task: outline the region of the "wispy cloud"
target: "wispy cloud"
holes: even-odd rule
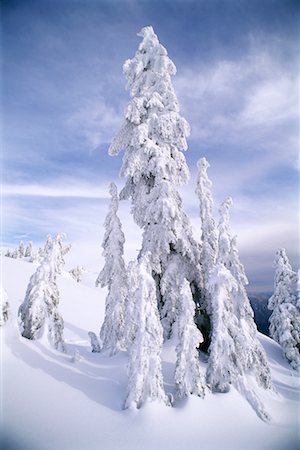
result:
[[[196,140],[201,146],[216,145],[224,146],[237,145],[246,153],[251,149],[252,154],[259,153],[260,158],[262,150],[268,155],[268,164],[273,166],[284,161],[289,165],[298,166],[298,100],[299,96],[298,83],[298,65],[296,60],[287,62],[272,46],[266,47],[255,41],[249,48],[248,53],[239,60],[220,60],[204,66],[196,66],[188,68],[175,79],[175,83],[184,112],[192,126],[191,140]]]
[[[6,184],[2,185],[2,195],[5,196],[39,197],[48,197],[52,198],[63,197],[69,197],[93,199],[105,199],[109,197],[107,187],[102,186],[98,186],[94,184],[84,184],[80,185],[73,180],[65,180],[63,184],[50,184],[46,185],[40,184],[22,184],[18,185]]]

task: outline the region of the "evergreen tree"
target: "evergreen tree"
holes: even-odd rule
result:
[[[136,321],[137,317],[135,306],[135,304],[133,300],[136,296],[136,291],[138,286],[138,282],[140,274],[140,270],[139,265],[137,261],[130,261],[127,268],[128,289],[127,293],[125,313],[124,320],[125,318],[124,329],[124,336],[126,348],[129,350],[135,338],[139,325]]]
[[[118,207],[118,194],[116,185],[111,182],[110,189],[111,201],[108,214],[105,220],[105,233],[102,245],[103,249],[103,255],[105,259],[105,264],[96,281],[96,286],[101,285],[101,287],[108,286],[108,293],[106,298],[105,315],[104,321],[101,328],[100,335],[103,350],[109,350],[112,355],[125,348],[124,333],[124,324],[125,304],[127,292],[127,287],[126,270],[123,256],[125,239],[122,230],[120,220],[117,215]]]
[[[192,236],[191,225],[182,207],[182,201],[176,188],[187,182],[189,172],[182,151],[187,149],[186,137],[189,133],[188,123],[180,116],[178,102],[170,77],[176,74],[176,69],[151,27],[144,27],[139,34],[142,39],[134,58],[125,62],[124,71],[132,99],[126,110],[124,125],[111,144],[109,152],[113,156],[125,149],[121,174],[128,179],[120,195],[121,198],[132,198],[132,211],[135,222],[143,229],[143,240],[140,256],[150,251],[152,273],[156,281],[160,311],[166,300],[161,291],[160,280],[172,259],[171,254],[180,254],[182,268],[187,265],[188,281],[200,284],[199,275],[199,253],[198,246]]]
[[[296,292],[296,273],[293,271],[288,259],[285,249],[280,249],[276,254],[274,264],[275,268],[274,287],[274,293],[269,300],[268,306],[272,313],[270,319],[270,336],[281,345],[285,356],[295,370],[300,370],[300,310]]]
[[[258,381],[266,388],[272,388],[270,374],[265,354],[256,337],[256,328],[253,322],[253,317],[244,287],[246,282],[244,269],[239,260],[235,238],[231,239],[229,220],[229,210],[233,201],[229,198],[222,203],[220,210],[217,263],[211,273],[209,285],[212,301],[212,334],[207,371],[207,381],[213,390],[221,392],[226,392],[230,389],[230,385],[234,385],[246,398],[261,418],[267,421],[269,417],[263,405],[254,391],[247,386],[247,380],[246,376],[251,370],[255,371]]]
[[[0,285],[0,297],[1,295],[0,302],[0,326],[4,325],[5,321],[6,323],[9,317],[9,309],[8,296],[6,290],[2,287],[4,286]]]
[[[101,347],[98,339],[95,333],[90,331],[88,334],[88,335],[90,339],[92,350],[93,353],[99,353],[101,351]]]
[[[18,252],[18,256],[19,258],[23,258],[25,255],[25,249],[23,241],[20,241],[17,251]]]
[[[47,250],[42,261],[35,272],[31,277],[24,300],[19,309],[19,315],[20,327],[22,336],[31,339],[36,339],[40,337],[43,331],[46,320],[48,321],[48,336],[53,346],[58,350],[65,351],[63,336],[63,320],[59,314],[57,309],[59,302],[59,293],[56,280],[57,275],[61,273],[61,268],[64,263],[62,252],[63,252],[62,239],[60,235],[57,235],[56,239],[52,241],[49,236],[47,242]]]
[[[135,336],[129,350],[129,364],[128,368],[129,376],[129,381],[127,397],[125,401],[125,408],[140,408],[145,402],[157,400],[162,402],[167,403],[167,397],[164,391],[163,384],[161,361],[161,353],[163,341],[163,332],[158,313],[155,282],[151,274],[150,254],[145,254],[140,260],[138,266],[137,283],[135,287],[135,294],[132,300],[134,307],[135,317],[135,321],[138,325]]]
[[[30,258],[33,257],[33,246],[31,240],[27,245],[25,251],[25,255],[23,256],[28,257]]]
[[[266,354],[258,339],[257,328],[254,319],[254,315],[245,287],[249,283],[245,273],[244,267],[240,261],[237,245],[237,239],[235,235],[231,240],[229,259],[230,271],[236,282],[236,287],[232,292],[233,310],[238,320],[238,324],[240,331],[239,339],[242,350],[243,357],[242,361],[244,371],[250,370],[254,372],[259,384],[268,389],[272,388],[271,374]]]
[[[192,394],[204,397],[205,383],[201,371],[199,356],[197,349],[203,340],[202,334],[197,328],[194,321],[195,310],[195,306],[189,284],[185,278],[179,292],[180,300],[178,307],[178,318],[177,323],[178,343],[176,347],[176,351],[177,357],[175,373],[175,381],[177,389],[177,397],[181,398],[190,394]]]
[[[75,267],[68,272],[71,274],[71,275],[78,283],[82,281],[82,277],[84,272],[85,272],[84,268],[81,266],[77,266]]]
[[[212,304],[212,332],[208,363],[206,376],[208,385],[215,391],[220,392],[225,392],[229,391],[231,385],[242,372],[242,363],[240,359],[241,353],[237,347],[238,343],[238,326],[237,319],[233,312],[233,307],[231,299],[231,293],[236,286],[236,282],[230,272],[219,260],[211,272],[208,288],[211,294]]]
[[[217,241],[218,241],[215,222],[213,216],[213,198],[211,190],[212,184],[207,174],[207,170],[210,166],[206,159],[207,158],[202,158],[197,162],[198,169],[198,173],[196,193],[199,197],[201,225],[201,235],[202,243],[200,256],[201,260],[203,276],[203,283],[204,287],[203,298],[206,309],[211,312],[210,298],[209,293],[208,285],[211,271],[216,263],[217,251]]]

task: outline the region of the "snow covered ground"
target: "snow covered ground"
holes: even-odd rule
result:
[[[193,396],[172,408],[157,404],[148,404],[138,411],[122,410],[126,393],[127,379],[126,368],[127,356],[124,352],[113,357],[91,353],[88,335],[89,330],[98,333],[104,315],[105,290],[92,286],[97,274],[86,273],[83,283],[78,284],[66,273],[58,278],[61,297],[59,308],[65,322],[65,336],[68,351],[66,355],[51,349],[46,337],[34,342],[21,338],[17,326],[17,310],[24,297],[29,278],[35,269],[33,264],[4,257],[2,261],[3,285],[9,296],[11,319],[1,330],[1,427],[1,450],[33,450],[160,449],[215,449],[296,450],[300,444],[299,428],[300,410],[300,378],[283,359],[280,347],[266,336],[260,335],[261,341],[267,352],[277,393],[261,391],[260,394],[272,418],[270,423],[262,422],[246,401],[234,388],[228,394],[214,394],[207,392],[204,400]],[[169,342],[165,345],[163,357],[165,392],[174,393],[173,378],[175,355],[173,342]]]

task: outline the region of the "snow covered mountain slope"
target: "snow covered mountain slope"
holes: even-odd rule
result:
[[[91,353],[88,335],[90,329],[98,334],[104,313],[105,290],[77,283],[67,274],[60,276],[59,283],[61,298],[59,310],[65,320],[65,336],[68,351],[66,355],[51,349],[46,336],[34,342],[21,338],[17,326],[17,310],[24,297],[29,278],[35,269],[34,264],[3,257],[2,266],[3,285],[7,292],[10,305],[10,320],[1,329],[1,414],[1,450],[26,450],[151,449],[219,449],[293,450],[299,447],[300,378],[284,360],[279,346],[266,336],[260,335],[260,339],[267,352],[277,393],[261,391],[260,395],[272,418],[270,423],[262,422],[246,401],[234,388],[228,394],[214,394],[207,392],[204,399],[193,396],[172,408],[156,403],[148,404],[137,411],[122,410],[126,395],[127,379],[126,366],[128,354],[122,353],[113,357]],[[174,392],[174,367],[175,357],[174,344],[169,341],[165,346],[163,356],[163,366],[165,390],[170,393]],[[202,361],[203,373],[206,365]]]

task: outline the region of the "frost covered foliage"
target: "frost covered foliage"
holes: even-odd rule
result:
[[[212,184],[207,174],[207,170],[210,166],[206,158],[202,158],[197,162],[198,169],[198,173],[196,193],[199,199],[201,224],[201,238],[202,242],[200,259],[201,258],[204,291],[202,296],[204,301],[204,304],[208,312],[211,312],[210,298],[208,287],[210,273],[216,263],[217,251],[217,243],[218,241],[215,222],[213,216],[213,198],[211,190]]]
[[[90,339],[92,350],[93,353],[99,353],[101,351],[101,347],[98,339],[95,333],[90,331],[88,334],[88,335]]]
[[[189,173],[182,150],[187,150],[186,138],[189,133],[189,126],[185,119],[180,116],[178,101],[170,78],[177,72],[175,66],[168,56],[166,49],[162,46],[151,27],[144,27],[138,35],[143,38],[134,57],[126,61],[123,67],[132,99],[127,107],[123,127],[114,139],[109,150],[110,155],[117,155],[121,149],[125,151],[121,173],[128,180],[120,195],[121,198],[131,198],[134,220],[143,230],[142,255],[150,250],[152,272],[160,291],[160,280],[168,266],[171,254],[175,253],[181,256],[181,267],[188,265],[190,283],[197,278],[199,257],[198,247],[193,238],[190,223],[182,208],[182,201],[176,189],[187,181]],[[160,309],[165,300],[163,295],[159,299]]]
[[[231,298],[232,290],[236,287],[236,283],[233,277],[223,263],[218,262],[215,266],[211,273],[208,287],[211,294],[212,304],[212,332],[206,378],[208,384],[214,391],[223,392],[228,392],[232,383],[242,371],[242,365],[239,357],[240,351],[237,352],[236,344],[238,343],[238,326],[237,319],[233,313],[233,308]]]
[[[160,285],[161,289],[161,294],[163,295],[164,301],[160,313],[164,331],[164,338],[167,339],[173,334],[173,327],[179,314],[178,308],[180,304],[181,294],[180,290],[185,277],[186,276],[180,255],[175,253],[170,256],[168,265],[161,279]]]
[[[198,351],[199,344],[203,341],[203,337],[201,333],[197,328],[194,321],[195,307],[189,283],[185,278],[179,290],[180,301],[178,307],[178,313],[177,330],[178,342],[176,349],[177,358],[175,372],[175,381],[177,389],[177,397],[180,398],[192,394],[204,397],[205,387],[205,381],[202,375],[201,370]]]
[[[253,315],[245,289],[247,281],[243,266],[240,262],[236,244],[236,239],[231,237],[229,221],[229,210],[233,202],[229,197],[220,207],[220,214],[217,263],[211,272],[209,282],[212,304],[212,333],[207,372],[207,381],[213,390],[224,392],[229,391],[231,383],[235,385],[240,391],[244,393],[247,399],[255,408],[258,415],[263,418],[267,418],[267,414],[254,391],[248,388],[246,384],[246,374],[252,370],[255,374],[258,381],[264,388],[272,388],[270,372],[265,353],[257,339],[257,330],[253,319]]]
[[[107,286],[108,292],[106,299],[105,314],[104,321],[101,328],[100,335],[103,350],[109,350],[111,356],[125,347],[124,336],[124,323],[125,305],[127,293],[127,285],[126,270],[123,256],[125,239],[122,230],[120,220],[117,215],[118,207],[118,194],[116,185],[111,182],[110,189],[111,201],[109,211],[105,220],[105,232],[102,245],[103,249],[103,255],[105,259],[105,264],[96,281],[96,286],[101,285],[101,287]]]
[[[57,285],[57,275],[61,273],[61,269],[64,264],[63,254],[65,250],[62,243],[62,237],[58,235],[54,240],[49,236],[47,240],[45,253],[42,261],[35,272],[31,277],[24,300],[19,309],[19,315],[20,327],[22,336],[31,339],[36,339],[40,337],[43,331],[45,322],[48,321],[48,336],[50,341],[55,348],[61,351],[65,351],[63,336],[64,323],[58,311],[59,297],[59,291]]]
[[[75,267],[69,271],[70,274],[78,283],[82,281],[82,277],[84,272],[85,272],[84,268],[81,266],[77,266]]]
[[[285,249],[280,249],[276,254],[274,265],[275,269],[274,286],[274,293],[269,300],[268,306],[272,313],[270,319],[270,336],[282,346],[285,356],[295,370],[300,370],[300,310],[296,292],[296,273],[293,271],[288,259]]]
[[[242,357],[243,369],[245,371],[250,370],[254,373],[259,384],[267,389],[272,388],[271,373],[266,354],[258,339],[257,328],[254,319],[254,315],[245,287],[249,283],[245,273],[244,267],[240,261],[237,245],[237,239],[235,235],[231,240],[230,244],[229,263],[230,271],[236,281],[236,285],[232,292],[233,310],[238,320],[238,325],[240,332],[240,340],[243,358]]]
[[[129,362],[128,369],[129,381],[127,397],[125,401],[125,408],[140,408],[145,402],[157,400],[162,402],[167,403],[167,397],[164,391],[161,362],[161,353],[163,342],[163,331],[158,312],[156,294],[156,286],[151,273],[150,254],[145,254],[140,260],[136,267],[136,281],[134,297],[132,298],[134,322],[138,325],[132,344],[129,349]]]
[[[9,317],[9,309],[8,296],[6,290],[2,287],[4,286],[0,285],[0,297],[1,295],[0,302],[0,326],[4,325],[5,321],[6,323]]]

